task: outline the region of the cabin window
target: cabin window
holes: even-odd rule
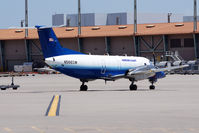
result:
[[[170,47],[173,48],[180,48],[181,46],[181,39],[173,39],[171,40],[170,41]]]
[[[194,39],[192,38],[185,38],[184,41],[184,47],[194,47]]]

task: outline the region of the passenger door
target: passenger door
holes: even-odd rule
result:
[[[105,60],[102,60],[101,63],[101,74],[105,74],[106,72],[106,65]]]

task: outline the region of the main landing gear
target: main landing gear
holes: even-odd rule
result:
[[[135,84],[134,83],[135,80],[131,79],[128,79],[132,82],[131,85],[130,84],[129,88],[131,91],[136,91],[137,89],[137,85]],[[155,90],[155,88],[154,84],[156,81],[157,80],[149,79],[149,81],[152,85],[149,86],[150,91],[151,90]]]
[[[86,83],[84,82],[82,82],[82,85],[80,87],[80,91],[87,91],[88,90],[88,86],[84,84]]]
[[[130,88],[131,91],[136,91],[137,89],[137,85],[136,85],[132,83],[129,88]]]
[[[134,80],[129,80],[132,82],[130,86],[129,87],[131,91],[133,91],[137,90],[137,85],[134,84]]]

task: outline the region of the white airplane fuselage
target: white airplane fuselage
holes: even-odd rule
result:
[[[47,58],[46,57],[45,62],[53,68],[69,76],[74,77],[80,79],[99,79],[103,77],[111,77],[123,74],[125,74],[128,70],[136,68],[140,66],[146,66],[150,65],[150,61],[147,59],[143,57],[125,56],[117,56],[97,55],[61,55],[63,56],[58,56]]]

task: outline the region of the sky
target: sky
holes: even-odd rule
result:
[[[72,14],[77,13],[77,1],[79,0],[28,0],[29,8],[29,26],[31,27],[35,25],[44,25],[51,26],[52,24],[52,15],[56,13],[58,14],[62,13],[67,14]],[[193,15],[193,0],[137,0],[138,9],[138,13],[166,13],[170,12],[180,14],[189,15]],[[134,0],[81,0],[82,13],[106,13],[127,12],[133,12]],[[24,19],[25,5],[25,0],[0,0],[0,28],[19,27],[20,25],[20,21]],[[198,4],[199,7],[199,0],[197,0]]]

